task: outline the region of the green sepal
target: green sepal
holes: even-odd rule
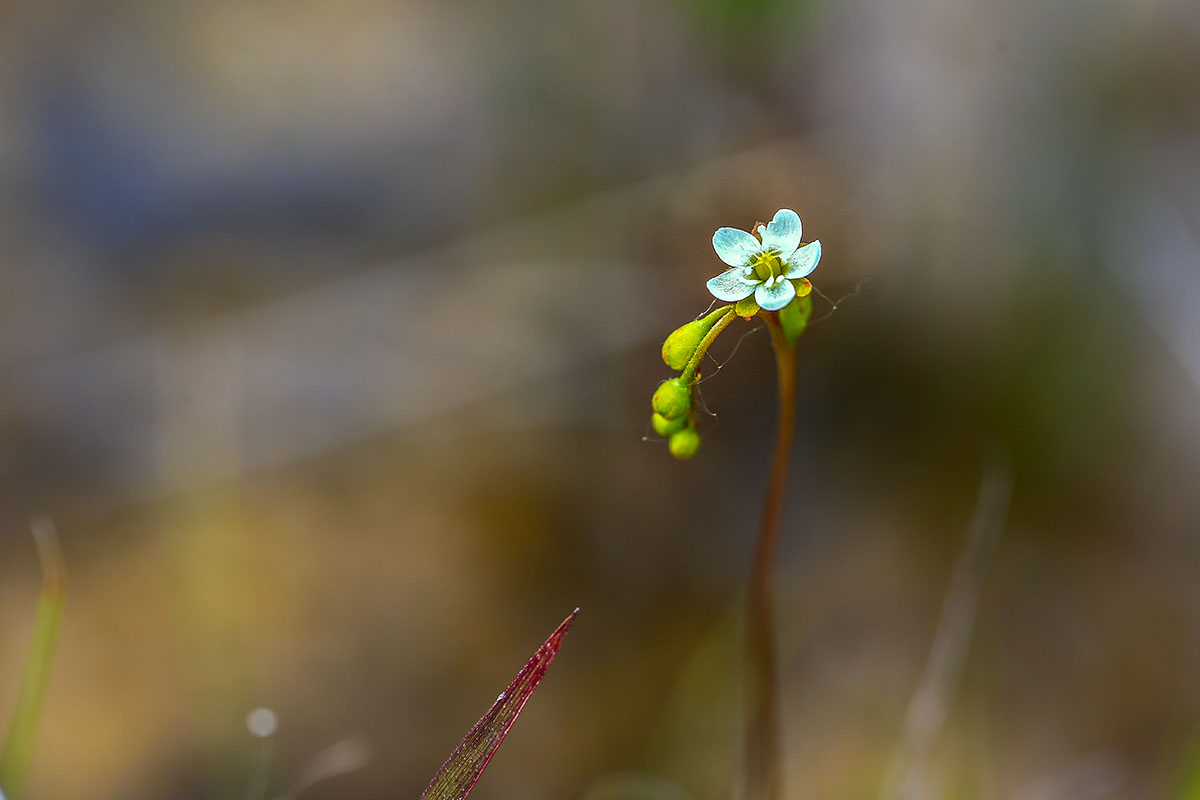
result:
[[[687,428],[671,435],[668,444],[669,451],[677,460],[686,460],[695,455],[700,445],[700,437],[694,428]]]
[[[662,346],[662,359],[671,369],[682,370],[692,358],[701,341],[726,312],[729,306],[722,306],[704,317],[681,326],[669,335]]]
[[[690,386],[680,379],[676,378],[662,383],[652,397],[652,408],[656,413],[669,420],[686,417],[691,410],[692,398],[692,391]]]
[[[794,345],[806,328],[812,313],[812,302],[810,294],[797,298],[778,312],[780,323],[789,345]]]
[[[735,303],[735,313],[739,316],[749,319],[758,313],[760,308],[753,295],[751,295]]]
[[[654,413],[651,420],[652,426],[655,432],[659,435],[665,437],[683,429],[687,423],[687,417],[680,417],[673,419],[669,419],[657,413]]]

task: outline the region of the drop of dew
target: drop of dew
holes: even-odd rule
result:
[[[496,697],[496,702],[500,702],[504,700],[506,697],[506,692],[502,692]]]

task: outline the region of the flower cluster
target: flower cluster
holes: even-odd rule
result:
[[[791,209],[780,209],[769,223],[756,225],[753,233],[730,227],[719,228],[713,236],[713,245],[718,257],[731,268],[706,282],[713,297],[734,305],[723,305],[710,313],[675,330],[665,341],[662,350],[663,360],[670,368],[681,372],[679,377],[663,382],[652,398],[652,428],[660,435],[667,437],[669,450],[678,459],[688,459],[698,450],[700,439],[696,427],[696,389],[702,360],[712,342],[737,315],[748,319],[760,313],[771,314],[768,325],[776,325],[791,348],[807,324],[811,311],[811,283],[806,279],[818,265],[821,255],[820,241],[801,245],[802,225],[799,216]]]

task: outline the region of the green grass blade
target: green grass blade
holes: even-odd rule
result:
[[[32,639],[19,694],[0,761],[0,791],[6,793],[8,800],[21,800],[32,760],[38,724],[43,706],[66,594],[66,579],[65,564],[53,524],[46,518],[37,518],[32,523],[33,536],[37,545],[43,576],[43,587],[37,609]]]
[[[421,800],[463,800],[472,790],[554,658],[577,613],[577,608],[551,635],[521,670],[489,710],[466,735],[439,770],[421,796]]]
[[[1194,736],[1192,741],[1186,749],[1182,764],[1182,770],[1176,782],[1175,791],[1170,795],[1176,800],[1200,800],[1200,736]]]

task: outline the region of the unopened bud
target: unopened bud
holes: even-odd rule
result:
[[[662,347],[662,359],[671,369],[682,370],[692,358],[701,341],[727,312],[728,305],[709,314],[701,319],[690,322],[677,329],[668,336]]]
[[[694,429],[688,428],[677,432],[671,435],[668,444],[669,451],[677,460],[686,460],[694,456],[700,445],[700,437]]]
[[[692,393],[690,386],[680,379],[676,378],[662,383],[652,397],[652,408],[658,414],[669,420],[685,417],[691,409]]]
[[[668,436],[678,431],[683,429],[687,422],[686,417],[680,417],[673,419],[669,419],[655,412],[652,416],[652,426],[656,433],[661,436]]]

